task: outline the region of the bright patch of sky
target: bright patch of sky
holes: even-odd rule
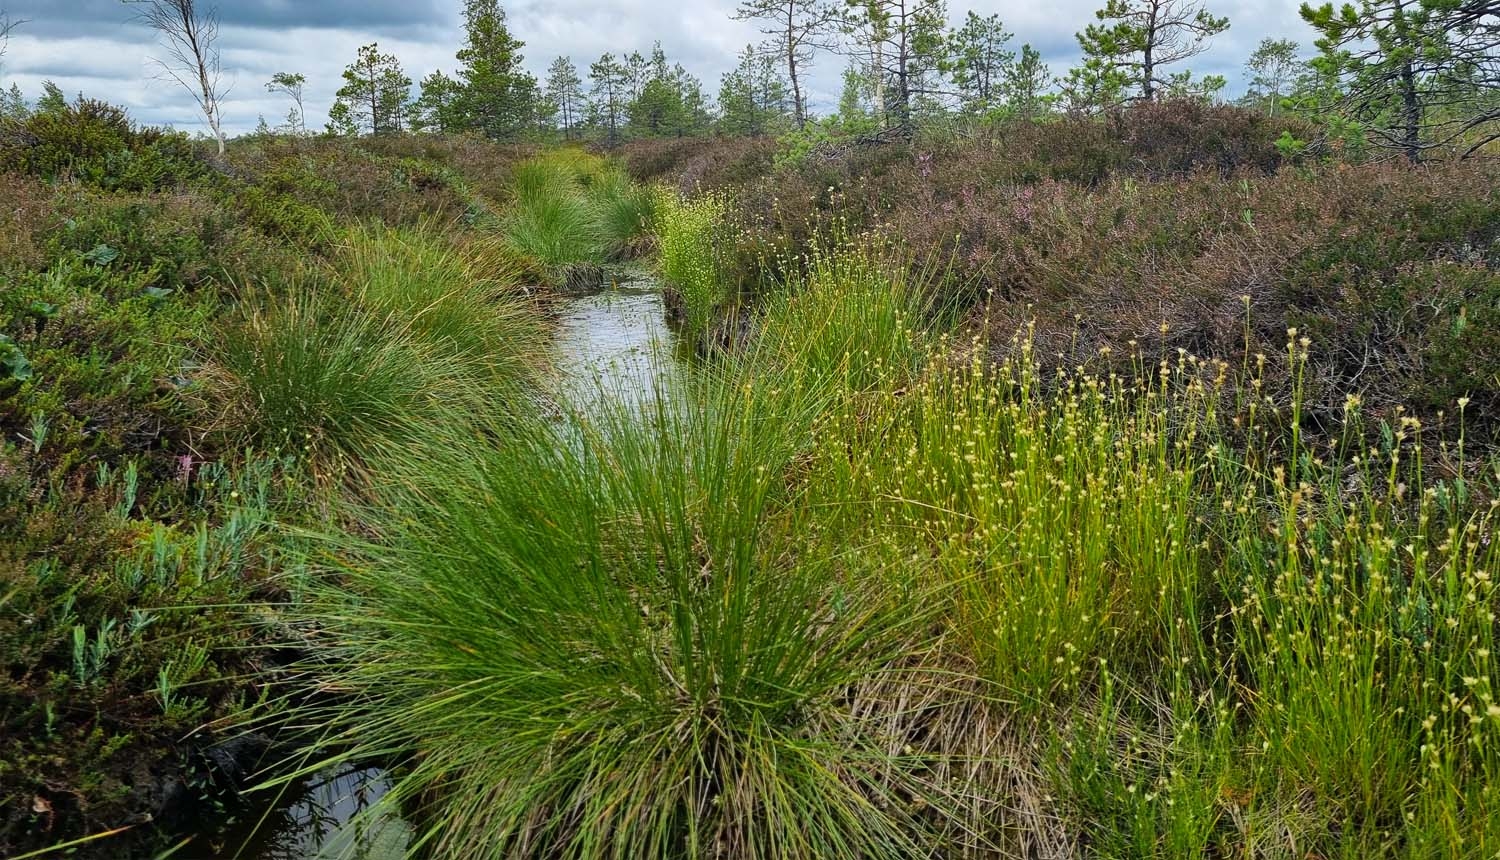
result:
[[[249,132],[263,115],[273,127],[285,117],[290,103],[265,91],[264,83],[277,71],[300,72],[308,77],[306,98],[309,128],[321,128],[344,69],[360,45],[377,40],[383,51],[396,53],[414,82],[437,68],[452,73],[461,39],[461,0],[219,0],[223,75],[233,85],[224,110],[230,134]],[[137,121],[195,131],[204,128],[190,96],[171,81],[161,80],[150,58],[161,55],[153,32],[132,21],[134,10],[120,0],[0,0],[0,10],[26,22],[15,30],[0,66],[0,80],[7,89],[14,82],[33,100],[45,79],[55,81],[69,96],[79,92],[126,106]],[[504,4],[512,32],[525,43],[526,67],[540,79],[555,56],[569,55],[582,72],[603,53],[647,52],[659,40],[670,58],[701,78],[712,95],[744,46],[760,39],[754,24],[731,19],[738,0],[518,0]],[[1210,11],[1229,17],[1232,27],[1189,65],[1196,74],[1225,74],[1231,97],[1244,90],[1243,62],[1262,38],[1290,38],[1310,47],[1312,33],[1299,19],[1296,0],[1209,0]],[[1075,33],[1091,21],[1102,0],[1050,0],[1044,3],[973,0],[967,5],[950,0],[949,19],[957,23],[970,8],[981,14],[997,13],[1015,37],[1012,45],[1033,44],[1058,76],[1079,59]],[[813,109],[827,111],[836,105],[845,58],[824,53],[816,59],[808,83]]]

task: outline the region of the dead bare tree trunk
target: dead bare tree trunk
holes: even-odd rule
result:
[[[803,72],[812,62],[817,50],[832,50],[835,46],[835,32],[843,17],[842,5],[830,0],[743,0],[734,15],[735,20],[759,20],[766,23],[760,31],[772,40],[764,49],[770,54],[779,56],[783,60],[792,92],[794,119],[799,130],[805,128],[807,120],[807,98],[803,88]]]
[[[192,95],[217,141],[220,158],[225,154],[226,140],[223,128],[222,103],[229,90],[221,81],[220,53],[217,46],[218,16],[216,7],[203,8],[196,0],[121,0],[127,4],[138,8],[138,18],[159,33],[168,54],[167,59],[154,59],[163,75],[175,81]]]

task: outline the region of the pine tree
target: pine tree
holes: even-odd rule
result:
[[[1006,45],[1013,35],[1006,31],[997,14],[982,17],[970,10],[963,25],[949,36],[947,68],[960,95],[963,110],[973,113],[985,113],[999,106],[1003,80],[1016,59],[1014,52],[1007,50]]]
[[[556,115],[561,125],[565,140],[573,140],[575,128],[580,121],[583,104],[582,82],[577,69],[569,57],[559,56],[551,64],[546,82],[546,96],[556,108]]]
[[[679,137],[698,135],[706,132],[711,122],[708,101],[703,91],[702,82],[678,63],[672,70],[671,81],[678,94],[681,109],[676,118],[675,134]]]
[[[1322,54],[1311,62],[1324,79],[1337,82],[1341,90],[1336,106],[1340,114],[1365,128],[1374,145],[1398,149],[1412,162],[1418,162],[1425,150],[1452,146],[1469,156],[1500,136],[1500,47],[1500,5],[1492,0],[1361,0],[1360,5],[1301,7],[1301,16],[1321,34],[1316,44]]]
[[[628,71],[611,53],[606,53],[591,65],[589,75],[592,85],[589,102],[591,120],[605,131],[607,142],[612,145],[618,142],[620,125],[628,99]]]
[[[17,84],[13,84],[8,91],[0,94],[0,118],[16,121],[23,121],[29,117],[31,112],[24,95]]]
[[[869,72],[858,60],[853,60],[843,72],[843,81],[836,118],[838,128],[846,134],[865,134],[875,130],[876,120],[868,106],[871,83]]]
[[[772,57],[756,50],[754,46],[747,46],[740,56],[738,66],[723,77],[719,99],[721,130],[729,134],[756,136],[779,132],[789,124],[790,117],[788,89]]]
[[[876,97],[876,112],[885,120],[905,129],[910,127],[914,104],[919,97],[934,95],[933,76],[943,63],[945,51],[946,6],[943,0],[845,0],[851,11],[845,26],[857,43],[868,53]]]
[[[699,132],[708,120],[700,82],[680,65],[670,66],[662,46],[657,42],[643,68],[646,79],[639,92],[625,108],[632,133],[638,136],[683,136]],[[631,72],[627,63],[627,77]]]
[[[452,134],[462,127],[463,119],[459,112],[459,101],[462,89],[460,83],[439,70],[430,74],[420,82],[419,96],[411,106],[411,125],[413,130],[439,134]]]
[[[458,72],[461,88],[457,109],[466,127],[480,132],[492,139],[510,140],[521,136],[531,129],[537,106],[538,90],[536,79],[523,69],[520,49],[525,45],[512,36],[507,28],[505,14],[497,0],[465,0],[464,12],[466,43],[457,55],[460,65]]]
[[[1104,8],[1095,15],[1103,23],[1090,25],[1077,38],[1087,60],[1096,60],[1124,76],[1125,87],[1134,87],[1143,101],[1153,101],[1169,82],[1163,67],[1191,58],[1207,50],[1209,38],[1228,30],[1229,20],[1210,14],[1200,0],[1109,0]]]
[[[1077,114],[1091,114],[1118,106],[1124,100],[1124,92],[1130,81],[1128,75],[1113,63],[1103,57],[1087,57],[1083,63],[1070,69],[1067,74],[1060,82],[1062,99],[1068,111]]]
[[[1227,78],[1220,75],[1207,75],[1195,79],[1191,70],[1184,70],[1170,74],[1164,84],[1164,88],[1168,97],[1173,99],[1198,101],[1212,103],[1218,101],[1219,95],[1227,85]]]
[[[631,101],[639,99],[647,83],[651,80],[650,63],[640,52],[633,52],[624,58],[623,67],[625,71],[627,91],[627,98]]]
[[[394,55],[380,53],[377,42],[360,47],[356,61],[348,66],[343,73],[344,85],[336,93],[335,110],[339,110],[338,133],[345,133],[351,125],[356,132],[367,129],[374,135],[399,134],[404,128],[411,84]],[[336,125],[331,120],[330,129]]]
[[[1001,86],[1004,99],[1011,115],[1030,120],[1046,113],[1050,108],[1053,97],[1046,94],[1052,83],[1052,76],[1049,68],[1042,60],[1040,53],[1029,44],[1023,44],[1018,60],[1005,70]]]
[[[37,102],[35,112],[39,114],[62,112],[67,109],[67,99],[59,87],[52,80],[43,81],[43,93]]]
[[[834,48],[837,28],[843,17],[839,4],[825,0],[743,0],[734,16],[738,20],[758,20],[763,22],[762,33],[769,37],[770,44],[784,65],[791,92],[794,121],[799,129],[805,128],[808,116],[805,94],[802,85],[802,72],[810,65],[817,49],[830,50]]]
[[[329,111],[329,118],[325,128],[325,134],[331,137],[354,137],[359,134],[360,129],[353,116],[349,104],[342,100],[337,100]]]
[[[678,116],[682,109],[681,96],[670,79],[654,77],[647,81],[639,96],[627,105],[627,113],[632,131],[640,136],[655,137],[672,134],[680,125]]]

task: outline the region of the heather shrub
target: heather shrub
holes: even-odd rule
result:
[[[541,148],[528,144],[502,144],[471,133],[447,136],[425,135],[372,136],[359,139],[352,144],[355,150],[382,158],[416,160],[428,165],[439,165],[461,174],[464,182],[472,187],[477,194],[494,201],[506,198],[516,164],[541,154]]]
[[[56,215],[53,194],[40,180],[22,174],[11,173],[0,175],[0,267],[40,268],[46,258],[42,245]]]
[[[747,184],[767,174],[772,167],[776,144],[771,138],[716,138],[646,139],[625,142],[615,150],[627,173],[638,182],[645,184],[663,182],[672,185],[682,194],[720,190]]]
[[[422,222],[458,223],[470,218],[474,208],[465,190],[446,172],[435,166],[414,167],[409,160],[366,150],[364,141],[279,139],[236,143],[230,147],[229,161],[243,176],[253,198],[247,203],[265,225],[284,234],[315,235],[316,212],[331,220],[375,220],[391,226],[415,226]],[[244,193],[241,187],[230,183],[232,195]]]
[[[45,245],[50,258],[83,260],[96,270],[130,274],[136,289],[152,288],[174,290],[201,286],[226,274],[226,262],[234,269],[240,252],[252,254],[259,241],[244,231],[242,222],[200,195],[127,196],[84,196],[59,202],[59,209],[68,216]]]
[[[1283,152],[1277,143],[1283,132],[1291,131],[1295,137],[1312,137],[1307,122],[1291,116],[1270,117],[1261,112],[1222,104],[1210,104],[1194,99],[1142,103],[1131,107],[1112,120],[1129,164],[1125,171],[1153,176],[1181,175],[1208,168],[1227,174],[1244,171],[1274,172],[1283,162]],[[1062,143],[1056,137],[1051,143]]]
[[[208,169],[186,135],[136,127],[121,108],[97,100],[80,98],[61,110],[36,113],[22,121],[6,120],[0,131],[0,161],[50,181],[71,179],[106,190],[147,192],[174,188],[205,175]]]
[[[1425,329],[1412,333],[1407,360],[1418,365],[1407,396],[1429,411],[1448,409],[1461,398],[1470,400],[1474,416],[1496,415],[1500,408],[1500,275],[1494,266],[1476,262],[1439,261],[1412,265],[1399,274],[1400,287],[1409,307],[1423,309],[1418,321],[1425,319]]]
[[[1264,353],[1270,366],[1263,384],[1285,393],[1289,379],[1277,353],[1288,327],[1328,346],[1311,369],[1305,393],[1311,417],[1336,415],[1347,392],[1360,392],[1375,412],[1405,400],[1438,409],[1466,388],[1471,394],[1498,370],[1479,330],[1466,327],[1469,316],[1483,314],[1494,274],[1491,250],[1500,226],[1494,167],[1483,163],[1430,165],[1418,172],[1390,165],[1344,166],[1225,176],[1215,169],[1147,181],[1119,175],[1089,184],[1043,180],[1018,183],[1005,178],[1006,157],[981,141],[950,143],[948,152],[921,150],[888,146],[849,156],[850,172],[833,162],[812,164],[742,196],[727,214],[724,269],[733,285],[750,293],[799,275],[812,248],[872,231],[904,247],[914,260],[951,264],[950,277],[926,282],[936,299],[975,306],[975,319],[991,324],[996,352],[1005,352],[1011,331],[1034,319],[1039,356],[1071,366],[1110,346],[1121,361],[1136,350],[1147,356],[1177,350],[1235,360]],[[1454,346],[1453,331],[1478,349]]]

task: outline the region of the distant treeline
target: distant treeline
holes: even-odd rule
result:
[[[434,70],[415,84],[398,58],[371,42],[348,64],[323,133],[335,136],[475,133],[500,141],[589,140],[613,145],[621,140],[709,135],[786,136],[803,147],[831,137],[907,134],[918,128],[946,123],[1109,114],[1124,106],[1172,99],[1223,103],[1227,80],[1221,75],[1197,75],[1186,65],[1231,25],[1199,0],[1108,0],[1076,36],[1083,55],[1078,65],[1056,75],[1030,43],[1018,46],[999,16],[968,12],[958,27],[950,26],[946,0],[743,0],[734,17],[758,23],[767,41],[745,48],[712,97],[701,80],[667,57],[659,42],[650,51],[608,52],[582,70],[566,55],[554,59],[542,81],[523,68],[522,42],[511,34],[500,0],[464,0],[464,39],[453,75]],[[1246,91],[1234,103],[1288,121],[1346,156],[1388,152],[1417,162],[1433,154],[1466,156],[1492,151],[1500,134],[1500,0],[1361,0],[1359,5],[1300,6],[1317,51],[1309,59],[1293,39],[1264,39],[1245,62]],[[150,0],[145,5],[171,14],[142,17],[159,31],[179,76],[221,141],[223,90],[218,83],[217,19],[194,0]],[[806,70],[831,55],[847,65],[836,110],[818,117],[808,104]],[[287,118],[274,126],[261,117],[259,133],[307,135],[304,74],[282,71],[265,85],[292,100]],[[31,110],[18,88],[0,94],[0,110],[15,117]],[[1289,133],[1284,145],[1296,149],[1310,142]]]

